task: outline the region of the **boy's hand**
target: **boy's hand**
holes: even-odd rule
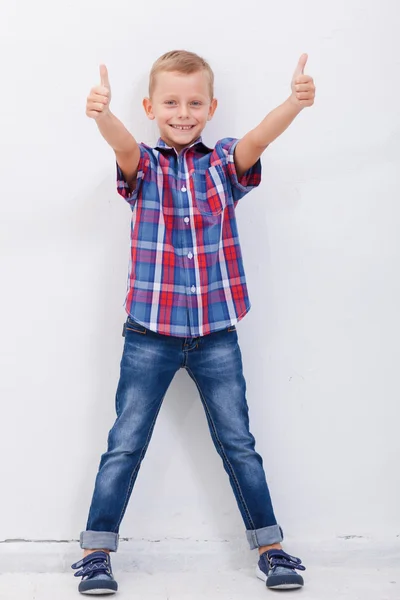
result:
[[[292,89],[292,94],[284,103],[269,113],[257,127],[246,134],[238,143],[236,147],[234,161],[239,179],[249,168],[253,166],[266,148],[272,142],[286,130],[303,108],[314,104],[315,90],[315,86],[313,80],[310,76],[304,75],[304,69],[308,58],[307,54],[303,54],[300,58],[299,62],[294,73],[291,85]]]
[[[86,115],[91,118],[98,120],[106,115],[110,113],[109,107],[111,99],[111,90],[106,65],[100,65],[100,74],[101,84],[91,89],[90,93],[87,99],[86,110]]]
[[[294,73],[291,85],[292,90],[292,94],[290,98],[291,102],[301,109],[305,107],[309,107],[314,104],[315,92],[315,85],[312,77],[304,74],[304,69],[308,59],[308,54],[303,54],[300,58],[299,62]]]

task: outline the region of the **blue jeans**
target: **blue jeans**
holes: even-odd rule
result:
[[[143,459],[147,450],[163,399],[177,370],[184,367],[196,384],[203,404],[213,442],[222,460],[246,528],[246,534],[251,549],[283,541],[282,531],[276,521],[260,455],[255,450],[255,440],[249,429],[248,405],[246,399],[246,384],[243,374],[242,360],[236,328],[232,327],[201,337],[183,338],[161,335],[147,329],[128,317],[124,327],[125,344],[121,364],[121,372],[116,397],[117,418],[109,433],[107,452],[102,455],[89,514],[86,531],[81,532],[81,548],[105,548],[115,552],[118,547],[119,529]]]

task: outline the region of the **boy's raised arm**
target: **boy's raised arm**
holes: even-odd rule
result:
[[[308,58],[307,54],[303,54],[300,59],[293,76],[291,85],[292,93],[290,97],[281,105],[268,114],[262,122],[257,127],[246,134],[238,143],[236,147],[234,156],[237,173],[239,178],[249,169],[255,164],[268,145],[284,132],[304,107],[312,106],[314,102],[315,92],[315,86],[312,77],[304,74],[304,69]]]
[[[140,156],[140,150],[138,145],[133,136],[117,118],[111,112],[109,108],[111,97],[111,89],[109,81],[107,69],[105,65],[100,65],[100,72],[101,83],[92,89],[87,99],[86,110],[86,115],[91,118],[95,119],[100,132],[104,138],[114,150],[117,162],[129,184],[133,183],[136,177]]]

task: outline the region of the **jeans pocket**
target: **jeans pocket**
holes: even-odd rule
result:
[[[125,323],[124,322],[123,333],[123,337],[125,337],[127,332],[132,332],[144,335],[148,332],[146,328],[129,317],[128,317]]]
[[[194,183],[194,197],[196,206],[201,214],[211,216],[219,216],[223,211],[227,202],[227,183],[224,168],[220,165],[214,165],[203,171],[195,171],[192,175]]]

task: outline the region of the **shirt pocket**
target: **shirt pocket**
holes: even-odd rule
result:
[[[227,202],[227,182],[224,170],[221,165],[214,165],[203,171],[197,171],[193,172],[192,176],[194,184],[194,202],[200,213],[205,215],[216,216],[220,215],[226,206]]]

